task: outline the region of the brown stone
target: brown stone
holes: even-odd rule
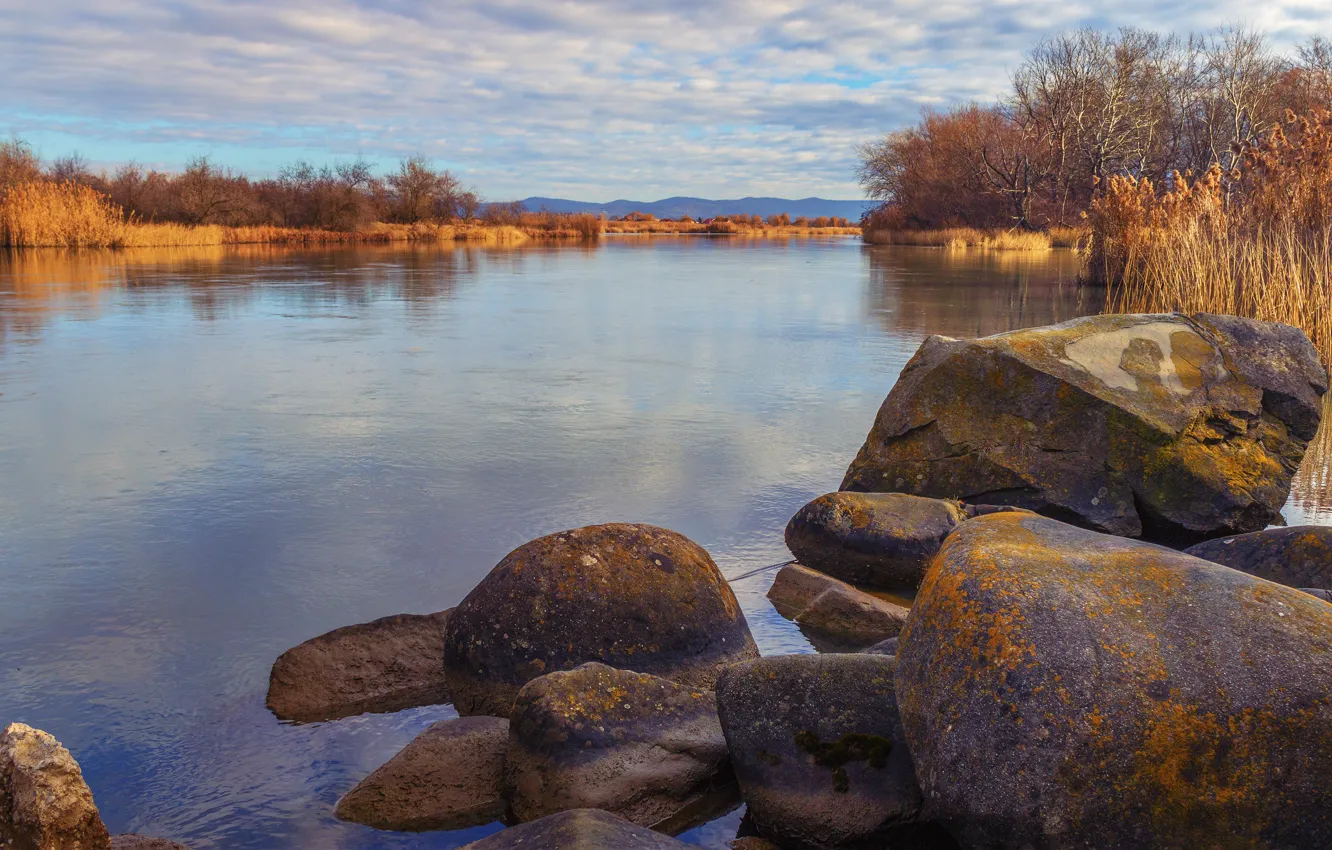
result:
[[[12,723],[0,735],[0,845],[18,850],[108,850],[110,838],[96,808],[91,791],[84,780],[80,768],[67,749],[49,734],[20,723]]]
[[[817,596],[794,620],[802,628],[822,637],[831,639],[848,646],[864,647],[898,635],[906,622],[910,610],[853,588],[832,587]]]
[[[408,831],[459,829],[498,821],[506,811],[501,786],[509,729],[507,719],[479,716],[444,720],[431,726],[339,800],[335,812],[338,818],[385,830]]]
[[[968,521],[949,537],[921,587],[898,647],[895,682],[902,722],[930,816],[941,820],[965,846],[1053,848],[1332,847],[1332,733],[1332,607],[1308,594],[1166,548],[1083,530],[1042,517],[998,514]]]
[[[902,492],[922,496],[1025,507],[1078,525],[1119,535],[1183,542],[1258,530],[1275,520],[1289,493],[1291,479],[1320,420],[1327,375],[1307,337],[1290,326],[1224,316],[1167,314],[1163,315],[1105,315],[973,340],[929,336],[907,365],[880,410],[870,434],[844,477],[841,490]]]
[[[543,674],[594,662],[660,676],[694,688],[711,689],[720,668],[759,654],[731,588],[706,551],[678,533],[652,526],[616,523],[571,530],[533,540],[508,554],[456,608],[445,632],[445,669],[453,702],[460,714],[508,715],[519,688]]]
[[[569,671],[552,673],[527,683],[514,702],[505,772],[505,784],[512,814],[523,822],[568,809],[593,808],[609,811],[641,826],[656,826],[713,796],[720,786],[731,784],[727,751],[712,692],[693,689],[659,677],[590,663]]]
[[[499,832],[466,846],[463,850],[687,850],[690,845],[640,826],[604,811],[589,809],[578,809],[552,815]]]
[[[369,622],[340,628],[308,640],[282,654],[272,667],[266,705],[279,719],[305,722],[327,720],[368,712],[391,712],[422,705],[441,704],[449,701],[443,666],[443,638],[450,611],[431,614],[399,614]]]
[[[787,546],[802,564],[859,586],[916,588],[946,536],[968,517],[965,507],[956,501],[926,498],[898,493],[868,493],[842,492],[823,495],[801,508],[789,522],[784,533]]]
[[[1187,549],[1187,554],[1227,566],[1267,580],[1299,588],[1317,588],[1332,589],[1332,527],[1316,526],[1299,526],[1287,528],[1273,528],[1246,534],[1219,538],[1203,542]]]

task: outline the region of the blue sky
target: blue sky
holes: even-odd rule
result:
[[[1182,32],[1241,22],[1267,30],[1278,50],[1318,32],[1332,34],[1332,1],[1280,0],[1259,4],[1234,0],[1126,0],[1104,3],[1057,0],[843,2],[836,0],[336,0],[0,0],[0,134],[27,137],[49,158],[76,150],[100,166],[131,160],[171,169],[202,153],[252,173],[268,174],[296,158],[324,161],[361,154],[385,166],[404,154],[421,153],[454,170],[490,200],[545,194],[586,200],[651,199],[678,194],[723,197],[751,195],[859,197],[854,178],[855,144],[912,121],[924,106],[997,95],[1025,50],[1043,36],[1071,27],[1129,25]]]

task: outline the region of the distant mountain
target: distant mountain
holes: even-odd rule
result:
[[[583,202],[557,198],[529,197],[521,201],[530,211],[573,212],[590,212],[616,218],[632,212],[650,213],[659,218],[677,219],[686,215],[698,220],[724,215],[746,214],[766,216],[786,213],[792,217],[842,217],[857,221],[865,210],[875,206],[874,201],[842,200],[829,200],[813,197],[795,200],[770,197],[749,197],[732,200],[713,200],[689,197],[674,197],[652,202],[617,200],[603,203]]]

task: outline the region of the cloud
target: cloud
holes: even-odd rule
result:
[[[858,142],[911,121],[923,105],[993,97],[1004,89],[1010,71],[1036,39],[1065,27],[1131,25],[1182,31],[1241,21],[1267,29],[1280,47],[1332,25],[1332,9],[1286,0],[1255,7],[1232,0],[1203,5],[1195,0],[1131,0],[1107,5],[1057,0],[899,0],[873,3],[842,0],[687,0],[670,4],[640,0],[462,0],[434,5],[398,0],[256,2],[217,0],[0,0],[0,116],[55,155],[75,146],[97,162],[129,158],[174,165],[202,151],[255,171],[269,171],[296,157],[328,158],[361,152],[385,162],[405,153],[421,152],[461,172],[489,198],[544,194],[587,198],[760,194],[854,196],[854,148]]]

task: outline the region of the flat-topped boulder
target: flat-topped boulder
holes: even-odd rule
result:
[[[798,564],[791,564],[780,570],[767,594],[779,613],[793,620],[810,639],[826,645],[830,648],[864,647],[897,635],[906,621],[908,609],[860,590],[851,585]]]
[[[439,721],[420,734],[395,756],[364,779],[338,801],[335,811],[337,818],[385,830],[406,831],[461,829],[500,820],[506,811],[501,786],[509,732],[507,719],[479,716]]]
[[[1076,528],[1042,517],[998,513],[966,522],[949,537],[926,577],[897,647],[895,685],[905,735],[930,817],[940,819],[966,846],[1008,848],[1133,847],[1228,847],[1279,848],[1332,846],[1332,675],[1332,606],[1308,594],[1166,548]]]
[[[758,656],[748,625],[731,588],[706,551],[680,534],[648,525],[615,523],[569,530],[530,541],[507,555],[455,609],[445,632],[444,665],[452,701],[460,713],[508,716],[518,690],[535,677],[593,662],[660,676],[690,687],[710,690],[723,666]]]
[[[340,628],[308,640],[282,654],[272,666],[266,704],[279,719],[306,722],[326,720],[368,712],[389,712],[417,706],[449,702],[443,667],[444,628],[451,611],[429,614],[401,614]]]
[[[718,680],[717,702],[734,769],[750,815],[761,833],[786,847],[899,846],[889,839],[904,827],[915,826],[923,804],[910,753],[905,744],[894,691],[894,660],[876,654],[780,655],[731,666]]]
[[[612,812],[642,826],[656,826],[713,796],[721,785],[732,784],[726,746],[719,721],[714,694],[654,676],[590,663],[569,671],[552,673],[529,682],[516,697],[511,718],[505,782],[511,813],[524,822],[569,809],[594,808]]]
[[[686,850],[691,846],[673,838],[637,825],[607,812],[593,809],[578,809],[555,814],[501,831],[465,846],[464,850]]]
[[[1195,545],[1186,550],[1188,554],[1230,567],[1268,580],[1294,587],[1332,589],[1332,527],[1318,526],[1298,526],[1286,528],[1273,528],[1246,534],[1218,538]]]
[[[79,766],[68,750],[49,734],[21,723],[12,723],[0,733],[0,847],[12,847],[16,850],[107,850],[110,846],[110,837],[95,805],[92,793],[84,779]]]
[[[841,490],[863,492],[894,492],[979,503],[1017,505],[1098,531],[1181,542],[1262,529],[1276,518],[1289,493],[1291,479],[1320,420],[1328,377],[1312,345],[1300,330],[1284,325],[1222,315],[1102,315],[969,341],[929,336],[910,360],[882,406],[866,442],[847,471]]]

